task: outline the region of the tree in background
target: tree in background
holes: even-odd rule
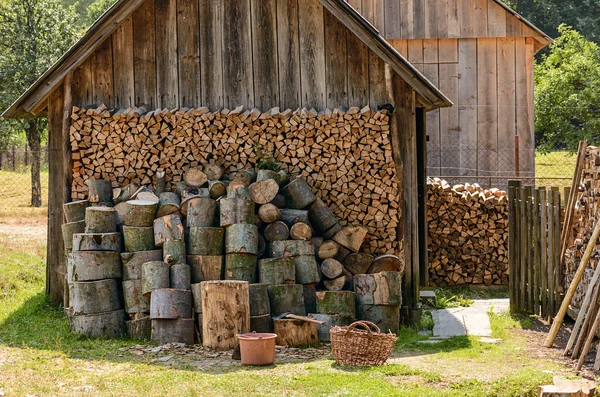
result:
[[[0,109],[5,110],[21,94],[69,48],[77,37],[78,31],[76,24],[77,17],[73,7],[64,8],[59,0],[8,0],[0,3],[0,84]],[[31,118],[24,120],[0,120],[0,130],[4,131],[0,136],[5,135],[24,133],[32,155],[32,168],[31,172],[32,190],[31,206],[41,207],[41,186],[40,179],[41,157],[41,142],[47,126],[47,120],[43,118]]]
[[[570,27],[563,24],[558,29],[560,36],[550,47],[550,51],[535,68],[535,103],[536,107],[535,120],[536,137],[542,150],[548,150],[559,148],[576,149],[578,141],[586,138],[593,144],[600,144],[600,55],[598,45],[585,39],[581,34]]]
[[[86,10],[85,15],[86,15],[85,19],[85,23],[89,26],[95,22],[106,10],[116,2],[116,0],[97,0],[89,6]]]

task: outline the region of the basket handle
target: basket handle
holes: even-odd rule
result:
[[[371,322],[367,321],[357,321],[348,326],[348,327],[344,335],[345,335],[349,332],[357,327],[359,327],[369,332],[369,335],[373,333],[372,327],[376,331],[376,333],[380,333],[380,331],[379,327],[375,324]]]

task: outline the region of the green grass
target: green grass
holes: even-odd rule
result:
[[[545,154],[536,152],[535,161],[536,170],[535,175],[538,179],[537,184],[540,186],[557,186],[562,188],[571,186],[571,181],[573,177],[576,164],[576,154],[564,151],[560,152],[553,152]],[[546,179],[548,178],[566,178],[564,179]]]
[[[31,176],[29,172],[15,172],[0,170],[0,197],[2,201],[0,208],[0,217],[28,217],[47,216],[48,192],[48,172],[43,170],[41,174],[42,194],[42,207],[38,208],[34,208],[30,207],[31,199]]]

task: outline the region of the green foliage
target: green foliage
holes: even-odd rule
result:
[[[264,152],[262,145],[256,143],[253,147],[256,155],[258,158],[257,165],[256,165],[258,169],[267,170],[271,170],[277,172],[281,171],[281,166],[278,162],[274,160],[273,154]]]
[[[88,6],[85,12],[85,18],[83,18],[85,25],[89,26],[95,22],[106,10],[116,2],[116,0],[97,0]]]
[[[454,294],[452,290],[440,288],[435,291],[436,295],[435,308],[438,309],[454,308],[461,307],[468,307],[472,305],[473,301],[469,299],[462,293]]]
[[[577,142],[586,137],[592,144],[600,143],[600,55],[598,45],[585,39],[580,33],[565,25],[560,25],[559,30],[561,35],[551,46],[550,51],[535,68],[535,100],[536,104],[535,125],[537,138],[540,142],[542,151],[562,147],[573,150],[577,147]]]

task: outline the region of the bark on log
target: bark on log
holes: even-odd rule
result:
[[[250,195],[248,187],[243,181],[231,181],[227,187],[227,198],[232,199],[250,199]]]
[[[310,241],[314,248],[314,253],[315,257],[318,257],[318,252],[320,247],[323,243],[325,240],[321,237],[315,237],[313,236],[310,240]]]
[[[246,186],[248,186],[256,179],[256,175],[253,170],[246,169],[242,169],[232,174],[230,178],[231,181],[239,181],[243,182]]]
[[[383,272],[375,274],[360,274],[354,276],[354,290],[356,294],[356,300],[357,304],[372,305],[401,305],[402,301],[402,292],[401,294],[402,278],[399,272]]]
[[[166,184],[166,172],[163,170],[159,170],[156,172],[156,176],[155,185],[156,189],[155,190],[156,194],[160,196],[163,193],[167,191]]]
[[[218,256],[222,255],[224,251],[225,229],[217,227],[191,227],[188,240],[188,255],[214,256]]]
[[[162,289],[169,288],[170,284],[170,274],[169,265],[163,262],[157,261],[144,263],[142,267],[142,294],[146,296],[150,296],[151,292],[157,289]]]
[[[338,223],[338,220],[331,209],[318,197],[317,200],[310,205],[308,209],[308,213],[309,219],[311,224],[320,235],[324,233],[333,227]]]
[[[209,188],[208,186],[210,198],[215,199],[221,198],[227,194],[227,190],[228,184],[225,184],[227,183],[220,181],[216,180],[214,181],[210,181],[209,184]]]
[[[143,200],[130,200],[125,203],[125,209],[122,215],[121,221],[123,225],[139,227],[148,227],[153,225],[158,205],[154,202]]]
[[[302,347],[315,345],[319,343],[317,324],[300,320],[286,319],[273,320],[274,327],[273,328],[275,334],[277,335],[276,344],[280,346],[297,347]]]
[[[184,180],[187,185],[198,188],[203,186],[208,180],[207,175],[202,171],[200,167],[192,168],[187,170],[184,174]]]
[[[163,245],[163,259],[167,264],[172,265],[186,263],[186,246],[185,241],[181,240],[167,240]]]
[[[317,291],[316,295],[317,303],[317,313],[329,315],[338,315],[347,318],[356,318],[355,293],[348,291]]]
[[[142,290],[142,280],[130,280],[126,281],[123,281],[122,285],[123,287],[123,293],[125,308],[126,313],[145,313],[149,311],[149,297],[143,295]]]
[[[153,203],[158,206],[159,201],[159,197],[151,191],[147,190],[149,191],[142,191],[138,193],[135,197],[136,202],[137,201],[143,201]]]
[[[107,251],[80,251],[69,254],[68,259],[68,279],[72,282],[92,281],[117,278],[122,278],[122,267],[119,253]]]
[[[203,330],[202,334],[204,346],[211,349],[220,350],[227,350],[235,348],[238,343],[236,335],[246,333],[250,331],[249,287],[247,282],[239,281],[208,281],[201,284],[202,294],[202,302]]]
[[[71,306],[73,315],[82,315],[95,314],[114,311],[122,309],[120,299],[119,287],[115,279],[85,282],[73,282],[71,288]]]
[[[123,281],[132,280],[142,280],[142,267],[144,263],[149,262],[162,261],[163,257],[162,250],[151,250],[153,251],[148,251],[125,253],[121,253],[121,257],[123,272]]]
[[[181,200],[179,196],[175,193],[171,192],[162,192],[159,197],[158,209],[156,213],[156,218],[161,218],[165,216],[178,213],[180,209]]]
[[[249,284],[249,294],[250,316],[257,316],[270,315],[271,312],[267,286],[266,284]]]
[[[343,288],[343,290],[354,291],[354,279],[353,274],[346,269],[344,269],[345,273],[346,282]]]
[[[320,279],[319,267],[317,263],[314,254],[309,255],[305,255],[294,257],[295,268],[296,274],[296,282],[299,284],[307,284],[318,283]]]
[[[298,222],[291,227],[290,232],[290,236],[295,240],[302,240],[309,241],[312,237],[312,230],[309,225],[301,222]]]
[[[290,257],[305,256],[309,256],[314,255],[314,249],[312,245],[309,241],[291,240],[285,241],[276,241],[268,244],[268,252],[271,257],[275,258]]]
[[[112,233],[117,232],[117,217],[115,208],[103,207],[89,207],[86,209],[85,226],[85,233]]]
[[[338,223],[331,228],[325,232],[323,233],[323,237],[327,240],[331,240],[338,232],[342,230],[342,226]]]
[[[328,241],[324,241],[319,248],[318,253],[318,257],[323,260],[327,259],[334,258],[336,257],[339,251],[339,246],[335,241],[329,240]]]
[[[308,215],[308,211],[304,210],[300,210],[280,208],[281,219],[280,220],[288,225],[288,227],[292,227],[296,223],[300,222],[308,224],[309,222]]]
[[[359,320],[366,320],[375,323],[380,329],[382,333],[388,333],[390,330],[393,334],[397,334],[399,330],[400,320],[400,306],[370,305],[366,305],[356,304],[356,318]]]
[[[289,235],[289,230],[288,226],[284,223],[280,221],[276,221],[266,226],[263,233],[266,240],[270,242],[280,241],[284,241],[288,239]]]
[[[130,339],[139,340],[151,340],[151,321],[149,317],[134,319],[126,322],[127,333]]]
[[[287,312],[302,316],[306,316],[306,310],[304,305],[303,290],[303,286],[299,284],[294,285],[271,285],[267,287],[269,298],[272,316],[277,316]]]
[[[150,319],[166,319],[189,318],[193,318],[193,303],[191,291],[168,288],[166,289],[157,289],[153,290],[150,299]]]
[[[123,245],[120,233],[109,233],[91,234],[79,233],[73,235],[73,244],[72,251],[108,251],[121,252]]]
[[[294,209],[305,209],[318,199],[313,193],[310,187],[303,178],[297,178],[281,189],[281,193],[286,199],[288,207]]]
[[[367,272],[367,273],[372,274],[378,273],[384,271],[398,272],[403,273],[404,271],[404,264],[402,260],[398,257],[394,255],[383,255],[374,259],[372,263]]]
[[[270,170],[264,170],[260,169],[262,170],[258,170],[257,174],[256,179],[257,182],[264,181],[271,179],[275,180],[281,187],[280,180],[282,179],[280,174],[278,172]]]
[[[153,221],[154,235],[154,242],[158,247],[164,246],[165,242],[174,240],[183,241],[184,239],[184,228],[180,216],[176,215],[168,215],[157,219]]]
[[[121,337],[125,331],[125,313],[123,309],[111,312],[89,315],[71,316],[69,319],[71,333],[79,335],[83,335],[90,338],[103,338],[112,339]]]
[[[329,343],[331,340],[330,335],[330,331],[331,327],[337,326],[341,327],[349,325],[356,320],[342,317],[335,315],[328,315],[318,314],[310,314],[309,317],[313,318],[318,321],[322,321],[326,324],[321,325],[317,324],[317,328],[319,339],[322,342]]]
[[[100,179],[89,179],[88,182],[88,199],[90,203],[96,203],[113,202],[113,197],[112,182],[108,180]]]
[[[134,195],[140,190],[140,185],[136,183],[131,183],[123,187],[113,189],[113,199],[115,204],[125,202],[131,200]]]
[[[215,226],[215,222],[217,211],[217,201],[211,198],[195,197],[186,202],[186,205],[181,207],[187,210],[181,212],[187,216],[187,227],[211,227]]]
[[[258,228],[252,224],[235,224],[227,227],[225,234],[225,250],[226,254],[237,253],[244,253],[258,255]]]
[[[331,291],[342,291],[346,285],[347,281],[347,279],[345,274],[342,275],[334,279],[327,280],[323,280],[323,284],[326,290]]]
[[[266,315],[254,316],[250,316],[250,332],[263,333],[273,333],[273,321],[270,314],[264,314]]]
[[[354,252],[358,252],[359,251],[368,231],[367,229],[361,226],[345,226],[338,232],[333,236],[333,240],[339,244],[345,247]]]
[[[151,319],[152,326],[151,337],[153,342],[157,343],[160,345],[171,343],[183,343],[187,345],[193,345],[195,342],[195,326],[193,318],[180,318],[176,319]]]
[[[63,204],[63,207],[65,223],[70,223],[84,221],[85,219],[86,209],[90,206],[90,202],[87,200],[79,200],[81,201],[76,201],[69,203]]]
[[[243,198],[223,198],[219,200],[220,210],[220,225],[223,227],[235,224],[243,223],[254,224],[254,217],[255,205],[252,200]]]
[[[194,313],[199,314],[197,313],[202,313],[202,298],[201,287],[201,283],[196,283],[191,285],[191,289],[193,301],[194,309]]]
[[[342,264],[338,261],[334,259],[330,258],[324,260],[321,264],[321,271],[324,276],[329,279],[335,279],[341,276],[344,272],[344,268]]]
[[[258,262],[259,268],[259,275],[260,283],[274,285],[295,284],[295,267],[294,258],[270,258],[261,260]]]
[[[191,289],[191,267],[186,264],[176,264],[170,267],[170,287],[174,289],[189,290]]]
[[[355,275],[358,274],[365,274],[371,266],[373,262],[374,258],[373,256],[365,253],[350,253],[345,259],[343,263],[346,269]]]
[[[338,254],[336,255],[334,259],[338,260],[339,262],[344,263],[348,257],[352,252],[345,247],[341,246],[339,246],[338,250]]]
[[[257,254],[258,259],[262,259],[266,256],[267,248],[267,243],[263,235],[259,233],[258,237],[258,241]]]
[[[316,282],[311,284],[303,284],[303,295],[305,307],[307,313],[312,313],[316,312],[316,294],[317,286]]]
[[[267,180],[256,182],[249,185],[248,189],[251,199],[257,204],[266,204],[272,201],[275,197],[279,191],[279,184],[273,179],[267,179]]]
[[[251,283],[256,283],[257,279],[257,257],[255,254],[243,253],[232,253],[225,256],[225,268],[224,275],[226,280],[232,280],[245,281]]]
[[[281,218],[281,214],[279,210],[275,205],[269,203],[263,205],[259,207],[258,214],[262,221],[268,224],[277,221]]]
[[[277,194],[270,204],[274,205],[275,206],[279,209],[284,209],[286,206],[286,201],[282,194]]]
[[[66,223],[61,226],[64,247],[66,253],[72,252],[74,247],[73,245],[74,235],[84,233],[85,231],[85,221],[80,221],[78,222]]]
[[[215,256],[187,255],[187,263],[191,266],[192,274],[192,283],[199,283],[203,281],[221,280],[223,275],[223,268],[224,256],[219,255]]]
[[[154,230],[153,226],[145,227],[122,226],[123,234],[124,246],[125,252],[130,252],[151,251],[156,249],[154,234]]]

